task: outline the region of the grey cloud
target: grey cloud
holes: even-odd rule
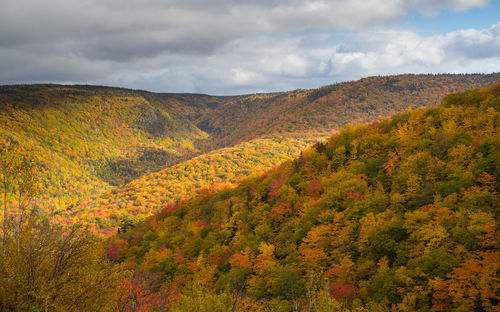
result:
[[[216,57],[202,57],[195,59],[183,56],[166,56],[158,57],[158,68],[168,68],[168,71],[152,71],[150,76],[144,79],[132,76],[130,81],[120,81],[125,86],[148,86],[156,90],[171,91],[202,92],[216,94],[233,94],[263,91],[279,91],[297,88],[311,88],[339,81],[352,80],[371,75],[404,73],[477,72],[500,71],[500,50],[496,47],[488,56],[486,63],[483,59],[469,58],[456,52],[457,47],[465,44],[466,38],[458,31],[442,36],[423,37],[408,31],[381,31],[358,32],[352,37],[353,43],[349,49],[342,49],[337,45],[326,45],[320,44],[310,47],[302,44],[305,38],[301,36],[280,37],[279,41],[273,37],[264,35],[250,39],[241,39],[227,45],[225,50],[218,52]],[[497,41],[500,36],[493,31],[494,28],[471,33],[470,38],[475,33],[478,38],[491,33],[490,43]],[[492,47],[485,42],[483,46],[488,49]]]
[[[217,44],[222,44],[234,39],[257,33],[301,32],[314,29],[359,29],[382,22],[393,21],[401,18],[410,10],[425,10],[436,7],[462,7],[464,2],[472,2],[468,6],[480,5],[487,0],[440,0],[427,1],[407,0],[297,0],[251,1],[217,0],[213,1],[199,0],[172,0],[168,1],[152,0],[143,1],[135,0],[106,1],[100,0],[79,1],[75,0],[45,0],[4,0],[0,14],[0,44],[4,46],[32,42],[72,41],[76,37],[91,40],[102,37],[116,36],[115,40],[122,38],[130,39],[130,33],[140,35],[150,33],[150,38],[160,31],[165,37],[174,36],[180,32],[187,37],[200,37],[199,33],[209,37]]]
[[[396,63],[403,70],[429,70],[429,64],[438,64],[445,54],[455,58],[478,59],[492,56],[498,49],[498,28],[481,33],[452,34],[444,38],[421,38],[411,33],[367,32],[367,28],[400,20],[410,11],[433,12],[446,8],[461,10],[486,5],[487,0],[257,0],[250,1],[226,0],[43,0],[3,0],[0,12],[0,83],[48,81],[110,84],[159,91],[181,91],[223,93],[251,92],[257,90],[273,91],[299,87],[314,87],[337,80],[354,79],[359,75],[396,71]],[[348,30],[354,36],[350,41],[339,45],[335,33]],[[399,36],[407,42],[400,45]],[[452,48],[461,51],[451,55]],[[417,54],[418,48],[426,53]],[[374,57],[379,52],[383,57]]]
[[[436,14],[440,10],[444,8],[451,8],[456,11],[464,11],[468,9],[478,7],[482,7],[488,4],[491,0],[411,0],[404,2],[408,9],[417,8],[420,12],[431,15]]]

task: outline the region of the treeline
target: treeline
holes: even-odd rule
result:
[[[297,160],[289,161],[259,177],[248,179],[233,189],[203,193],[191,200],[165,205],[160,213],[133,228],[125,228],[108,242],[107,255],[114,263],[122,263],[135,271],[131,281],[135,288],[129,295],[149,304],[159,298],[169,298],[149,307],[150,311],[165,309],[175,311],[243,311],[426,311],[498,311],[500,299],[499,205],[500,170],[500,83],[494,86],[447,96],[439,107],[414,110],[363,126],[348,126],[327,141],[304,151]],[[140,303],[136,301],[131,311],[140,310]]]

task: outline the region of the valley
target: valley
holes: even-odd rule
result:
[[[256,311],[496,311],[500,299],[498,235],[500,163],[500,74],[472,74],[464,75],[405,75],[374,77],[307,90],[233,96],[213,96],[197,94],[167,94],[98,86],[24,85],[0,86],[0,153],[2,193],[2,233],[0,248],[0,307],[60,311],[88,309],[99,311],[194,311]]]
[[[13,155],[22,155],[32,163],[37,172],[40,195],[36,200],[37,205],[61,222],[71,223],[73,218],[84,221],[103,232],[109,232],[126,219],[127,215],[139,220],[159,210],[162,205],[198,194],[200,190],[214,184],[233,184],[254,172],[267,170],[285,160],[297,157],[302,149],[314,142],[323,140],[346,124],[363,124],[412,108],[437,105],[442,97],[448,93],[490,84],[500,77],[496,74],[484,75],[406,75],[366,78],[358,81],[331,85],[317,89],[265,94],[234,96],[215,96],[192,94],[159,94],[142,91],[106,87],[45,85],[3,86],[0,90],[1,121],[0,146],[9,145]],[[132,189],[148,189],[139,201],[130,201],[130,197],[113,199],[113,195],[128,192]],[[239,153],[237,163],[230,163],[234,153]],[[194,168],[187,175],[178,168]],[[236,165],[245,169],[236,172]]]

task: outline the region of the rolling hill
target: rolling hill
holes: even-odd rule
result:
[[[443,97],[447,94],[492,84],[500,78],[500,74],[483,75],[403,75],[365,78],[357,81],[335,84],[316,89],[267,94],[261,94],[224,98],[221,104],[216,100],[214,105],[204,108],[204,113],[200,116],[190,115],[191,120],[202,130],[217,138],[225,146],[263,135],[272,135],[277,133],[338,130],[347,123],[360,124],[387,117],[395,113],[403,111],[409,107],[432,106],[438,105]]]
[[[146,175],[123,186],[93,197],[83,199],[64,217],[68,223],[78,221],[93,225],[98,232],[114,233],[118,227],[130,226],[159,210],[166,204],[195,196],[210,189],[212,190],[234,186],[241,180],[249,176],[258,174],[277,166],[282,162],[292,159],[303,150],[315,142],[328,138],[327,134],[313,133],[315,134],[301,134],[282,136],[278,135],[258,138],[229,147],[214,150],[151,174]]]

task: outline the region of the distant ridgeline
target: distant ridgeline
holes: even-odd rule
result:
[[[173,311],[191,311],[192,307],[207,311],[498,311],[500,300],[500,254],[499,250],[500,182],[500,82],[494,86],[448,95],[439,107],[418,109],[360,126],[347,126],[326,141],[303,151],[297,159],[288,161],[262,175],[244,180],[237,187],[218,191],[206,191],[191,200],[163,205],[161,212],[132,228],[123,227],[120,234],[109,239],[107,253],[111,260],[135,271],[125,299],[137,311],[147,304],[151,310],[168,308]],[[402,76],[368,79],[350,84],[329,87],[325,90],[343,89],[365,94],[401,94],[401,100],[419,88],[416,81],[455,81],[455,87],[476,80],[483,76]],[[382,103],[391,103],[386,111],[402,109],[411,103],[395,103],[385,97]],[[435,100],[443,86],[429,88],[425,98]],[[386,85],[386,89],[358,89],[363,85],[377,86]],[[363,102],[359,114],[370,104]],[[371,118],[357,114],[362,121]],[[323,102],[320,97],[311,103]],[[312,97],[313,91],[303,91]]]
[[[37,177],[38,195],[34,202],[54,217],[68,223],[80,220],[91,223],[102,230],[112,228],[121,222],[129,223],[130,219],[138,220],[157,211],[166,203],[200,193],[200,189],[217,184],[223,185],[232,184],[252,173],[269,169],[284,160],[296,157],[304,147],[315,141],[321,140],[348,123],[359,124],[382,118],[411,107],[436,105],[445,94],[491,84],[499,78],[500,74],[478,75],[406,75],[368,78],[353,82],[336,84],[313,90],[298,90],[289,92],[235,96],[214,96],[194,94],[159,94],[136,90],[90,86],[32,85],[0,86],[0,151],[32,163]]]

